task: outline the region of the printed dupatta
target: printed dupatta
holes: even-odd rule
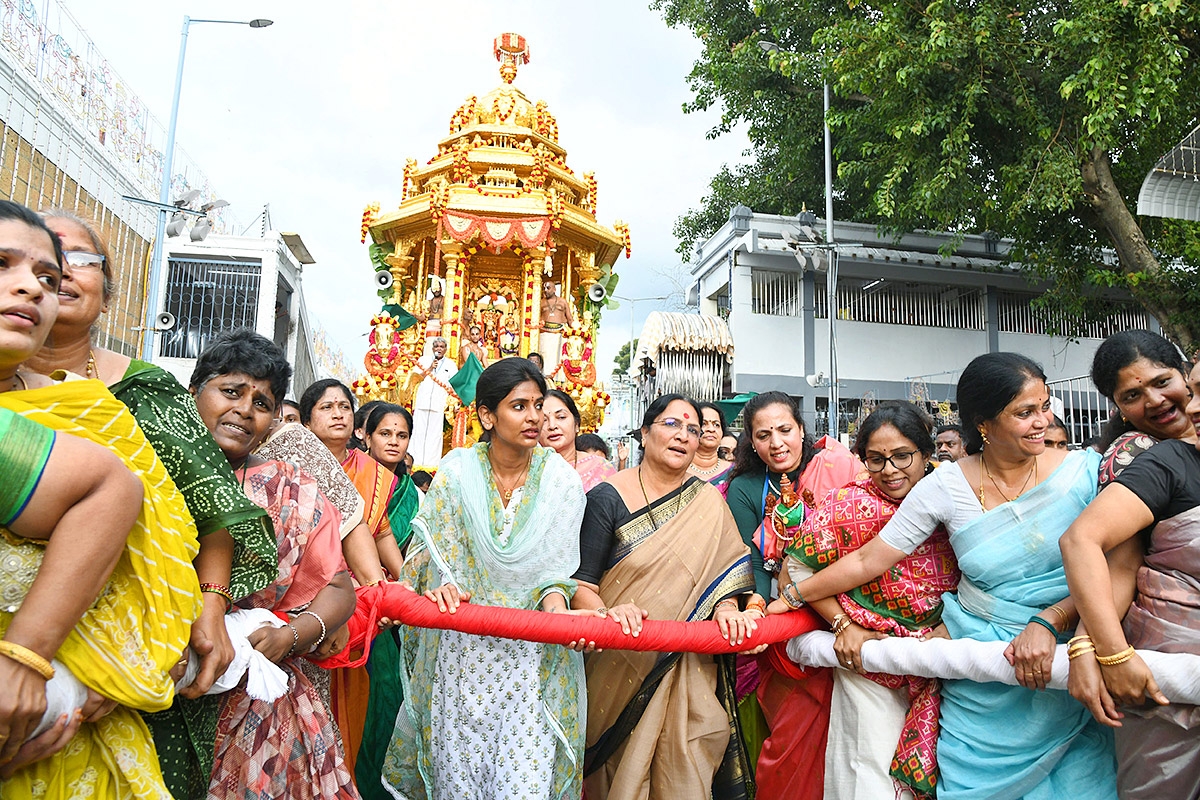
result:
[[[848,617],[863,627],[902,637],[924,637],[940,621],[942,593],[956,589],[960,575],[947,532],[940,526],[931,537],[893,567],[869,583],[837,596]],[[801,536],[786,552],[817,572],[873,540],[898,509],[900,504],[880,492],[868,478],[829,492],[816,511],[804,523]],[[921,677],[869,674],[868,678],[890,689],[907,688],[910,705],[890,771],[893,778],[922,797],[934,796],[938,779],[936,753],[940,699],[940,681]]]
[[[506,510],[495,485],[486,442],[453,450],[443,458],[423,504],[412,521],[412,537],[402,573],[419,593],[449,582],[470,593],[473,603],[512,608],[536,609],[548,594],[559,593],[569,600],[577,585],[570,577],[579,567],[579,530],[585,503],[580,478],[571,466],[549,449],[535,446],[523,489]],[[400,648],[400,674],[405,702],[396,718],[381,777],[400,797],[426,797],[426,777],[434,744],[431,721],[432,696],[442,681],[436,661],[443,631],[402,626],[396,627]],[[583,656],[564,647],[546,645],[541,648],[539,687],[546,719],[554,731],[557,745],[553,760],[553,798],[579,797],[584,742],[580,709],[583,698]],[[514,519],[506,535],[505,514]]]
[[[210,800],[327,800],[358,800],[359,796],[337,744],[330,716],[316,689],[302,673],[299,654],[282,658],[278,665],[288,676],[288,692],[272,703],[252,699],[241,686],[221,695],[222,708],[214,750],[214,764],[207,795]],[[276,530],[279,562],[273,583],[236,603],[239,608],[263,608],[278,613],[304,608],[346,567],[341,553],[340,514],[322,492],[315,478],[286,462],[269,461],[244,468],[237,473],[244,481],[244,495],[267,512]]]

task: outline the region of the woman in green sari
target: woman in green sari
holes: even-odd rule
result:
[[[174,377],[160,368],[94,345],[98,323],[117,287],[104,242],[92,225],[68,212],[51,209],[42,216],[63,242],[64,262],[58,317],[43,349],[27,363],[30,369],[47,375],[60,369],[103,382],[130,411],[183,496],[200,532],[200,549],[193,563],[203,590],[204,610],[192,628],[190,647],[202,661],[197,679],[167,711],[144,714],[151,729],[167,786],[177,799],[204,797],[211,771],[219,698],[203,695],[233,659],[233,649],[225,629],[224,616],[230,604],[267,586],[278,571],[276,540],[266,513],[245,497],[226,460],[197,413],[193,399]]]
[[[380,778],[394,724],[404,699],[399,671],[400,663],[399,643],[394,630],[376,638],[367,663],[370,682],[364,729],[355,767],[355,781],[364,800],[390,800],[390,795],[384,788]],[[403,406],[387,403],[376,403],[369,410],[363,422],[362,439],[369,455],[397,476],[386,510],[391,533],[402,552],[412,535],[412,519],[417,513],[419,492],[403,466],[412,428],[412,416]]]

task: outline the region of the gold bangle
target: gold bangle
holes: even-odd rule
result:
[[[1095,644],[1088,642],[1084,642],[1074,645],[1068,645],[1068,654],[1090,649],[1095,651]]]
[[[1130,646],[1125,649],[1109,656],[1097,656],[1097,662],[1103,666],[1115,666],[1129,661],[1136,652],[1134,646]]]
[[[1096,651],[1094,646],[1088,646],[1068,653],[1068,659],[1073,660],[1078,657],[1090,653],[1095,653]]]
[[[832,631],[835,636],[835,638],[840,636],[854,621],[845,613],[842,613],[835,616],[832,627]]]
[[[1065,631],[1068,627],[1069,623],[1069,618],[1065,610],[1060,607],[1056,604],[1053,604],[1045,610],[1055,612],[1059,617],[1061,621],[1061,629]]]
[[[1083,634],[1072,637],[1068,642],[1068,646],[1073,645],[1077,643],[1084,642],[1090,643],[1092,641],[1090,635]]]
[[[47,681],[53,678],[55,670],[49,661],[28,648],[12,642],[0,640],[0,654],[38,673]]]

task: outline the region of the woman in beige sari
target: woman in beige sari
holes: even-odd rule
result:
[[[680,395],[665,395],[654,402],[645,414],[642,430],[644,457],[641,466],[623,471],[590,491],[581,532],[581,560],[573,608],[594,610],[620,624],[626,633],[637,636],[644,618],[686,621],[715,619],[731,645],[752,648],[755,621],[763,616],[764,602],[755,592],[749,552],[717,488],[687,473],[699,442],[701,413],[692,401]],[[751,797],[752,783],[735,711],[733,657],[612,650],[592,653],[585,662],[588,687],[585,781],[588,800],[653,797]]]

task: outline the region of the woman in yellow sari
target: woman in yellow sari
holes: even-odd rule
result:
[[[19,369],[21,364],[40,349],[57,313],[57,284],[61,277],[61,250],[56,238],[30,210],[0,200],[0,407],[55,431],[68,433],[101,445],[122,461],[139,479],[145,496],[127,541],[104,588],[78,621],[53,656],[89,689],[118,704],[110,714],[82,724],[67,748],[18,769],[0,785],[0,798],[88,796],[94,798],[168,798],[149,731],[135,709],[157,711],[170,707],[175,690],[168,672],[180,659],[201,606],[199,585],[191,562],[197,551],[197,531],[185,503],[126,408],[98,381],[70,380],[58,383]],[[23,600],[29,596],[49,546],[9,534],[3,536],[5,605],[0,609],[0,636],[8,631]]]

